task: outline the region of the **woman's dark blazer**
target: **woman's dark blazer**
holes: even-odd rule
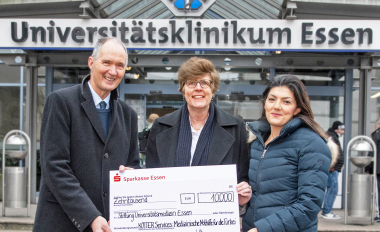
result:
[[[237,173],[238,181],[248,181],[249,156],[248,145],[246,141],[247,133],[244,121],[229,114],[215,105],[215,111],[216,123],[215,123],[213,135],[209,150],[207,165],[237,164]],[[156,119],[150,131],[146,154],[146,168],[171,167],[175,167],[176,152],[180,128],[182,109],[181,108],[176,111],[163,117]]]

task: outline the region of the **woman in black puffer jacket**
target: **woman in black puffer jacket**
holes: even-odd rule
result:
[[[252,143],[249,176],[249,183],[252,188],[252,197],[243,221],[243,232],[273,232],[286,231],[293,232],[300,231],[317,232],[317,217],[323,201],[331,160],[330,150],[326,144],[327,135],[323,129],[314,121],[307,93],[303,84],[297,77],[289,75],[276,76],[270,83],[262,95],[263,107],[262,118],[258,121],[248,124]]]

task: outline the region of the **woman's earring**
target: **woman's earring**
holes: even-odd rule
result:
[[[212,100],[214,100],[214,96],[212,96]]]
[[[186,99],[184,95],[183,97],[183,101],[187,100]]]

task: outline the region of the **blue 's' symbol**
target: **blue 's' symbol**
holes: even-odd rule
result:
[[[203,4],[199,1],[201,0],[176,0],[174,3],[174,4],[178,9],[183,10],[195,10],[199,9],[199,7]]]

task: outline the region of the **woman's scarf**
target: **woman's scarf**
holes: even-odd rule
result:
[[[180,127],[179,138],[176,153],[175,167],[184,166],[190,166],[191,154],[191,148],[192,138],[191,127],[189,119],[189,114],[188,110],[187,103],[185,103],[182,108],[181,123]],[[209,111],[209,115],[199,137],[192,161],[191,166],[199,166],[206,165],[208,157],[209,149],[210,144],[212,139],[214,126],[214,115],[215,107],[213,103],[210,103]]]

